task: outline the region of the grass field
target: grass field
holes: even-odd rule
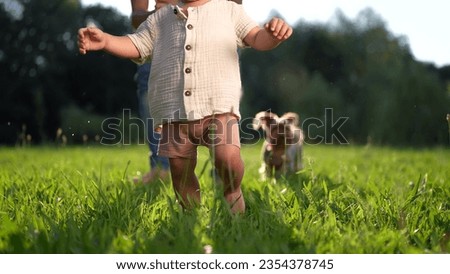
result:
[[[272,183],[260,181],[258,173],[260,146],[255,145],[242,148],[246,169],[243,187],[248,209],[244,216],[230,216],[222,200],[218,187],[211,182],[209,161],[205,149],[200,151],[198,170],[202,187],[202,206],[190,212],[184,212],[176,205],[170,184],[161,182],[148,186],[135,186],[129,181],[132,175],[147,170],[147,148],[143,146],[104,147],[50,147],[0,148],[0,253],[203,253],[204,246],[211,245],[214,253],[444,253],[450,253],[450,150],[445,148],[420,150],[342,146],[306,146],[304,155],[305,169],[298,175]]]

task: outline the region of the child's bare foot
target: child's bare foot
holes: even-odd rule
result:
[[[139,176],[135,176],[132,181],[136,184],[140,184],[144,185],[152,183],[157,181],[158,180],[166,181],[170,178],[170,174],[168,170],[159,168],[153,168],[151,171],[145,174],[141,177]]]

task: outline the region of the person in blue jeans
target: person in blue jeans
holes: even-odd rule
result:
[[[141,180],[138,178],[136,182],[142,181],[143,184],[147,184],[159,179],[163,180],[169,177],[169,160],[165,157],[158,156],[158,151],[159,141],[161,134],[153,130],[153,122],[151,118],[148,102],[148,80],[151,66],[150,62],[142,65],[138,66],[136,76],[137,90],[139,109],[139,114],[145,125],[145,129],[147,132],[147,139],[150,151],[149,161],[150,165],[150,171],[142,176]]]
[[[169,177],[169,162],[168,158],[158,156],[158,150],[160,135],[161,134],[153,130],[153,121],[150,115],[150,111],[148,101],[148,81],[150,73],[151,65],[150,63],[146,63],[138,66],[136,76],[137,91],[139,112],[140,118],[144,121],[150,152],[149,161],[150,167],[150,171],[143,175],[142,178],[138,177],[134,177],[134,182],[146,184],[153,182],[159,179],[164,180]],[[131,0],[132,10],[131,18],[132,24],[135,29],[143,22],[152,11],[148,11],[148,0]],[[156,0],[155,9],[159,8],[164,5],[171,2],[166,0]]]

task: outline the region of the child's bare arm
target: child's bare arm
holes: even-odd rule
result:
[[[292,29],[286,22],[279,18],[272,18],[269,22],[264,25],[264,28],[257,27],[250,31],[246,37],[244,38],[244,42],[253,48],[261,51],[273,49],[277,46],[282,42],[286,40],[292,35],[293,31]]]
[[[147,0],[131,0],[132,12],[131,17],[131,21],[132,25],[136,30],[140,24],[144,21],[145,21],[151,12],[149,10],[148,12],[148,7],[149,1]]]
[[[81,28],[78,32],[78,45],[80,54],[85,54],[89,51],[103,50],[113,55],[124,58],[132,59],[139,58],[140,54],[135,46],[129,38],[125,36],[114,36],[104,32],[97,28]]]
[[[131,0],[132,10],[131,18],[132,26],[136,29],[138,28],[140,24],[146,20],[148,16],[155,12],[157,10],[165,6],[166,5],[171,4],[176,5],[178,2],[178,0],[155,0],[155,5],[154,10],[148,11],[149,0]]]

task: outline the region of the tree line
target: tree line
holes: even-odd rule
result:
[[[393,35],[387,28],[382,18],[370,9],[364,9],[353,21],[338,11],[332,23],[322,24],[299,21],[294,26],[294,34],[289,40],[273,51],[261,52],[250,49],[241,50],[241,68],[244,93],[241,106],[242,118],[248,118],[262,110],[270,110],[279,114],[290,111],[297,112],[302,120],[302,126],[310,142],[343,143],[418,146],[447,145],[449,141],[449,126],[445,115],[450,112],[450,66],[437,67],[433,64],[418,61],[412,54],[406,37]],[[78,0],[14,0],[8,2],[0,0],[0,23],[3,27],[0,39],[0,144],[13,144],[27,141],[34,143],[54,142],[64,134],[69,141],[75,143],[104,134],[105,121],[112,117],[123,117],[130,110],[137,116],[137,99],[134,78],[136,67],[131,61],[114,57],[102,52],[94,52],[84,56],[78,54],[76,42],[77,30],[88,23],[94,23],[106,31],[118,35],[132,32],[129,18],[120,14],[117,10],[100,6],[83,7]],[[244,124],[252,119],[243,119]]]

